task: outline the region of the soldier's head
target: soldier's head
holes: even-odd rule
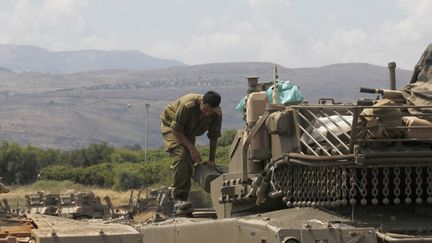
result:
[[[215,112],[219,107],[221,100],[221,96],[216,92],[212,91],[208,91],[208,92],[204,94],[200,105],[200,109],[204,116],[209,116]]]

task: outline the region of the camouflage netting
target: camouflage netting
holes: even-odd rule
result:
[[[409,105],[421,106],[432,105],[432,44],[430,44],[423,53],[418,63],[416,64],[413,75],[409,84],[402,88],[402,92],[404,97]],[[423,112],[432,113],[432,108],[426,108],[414,110],[412,108],[409,112],[416,113]]]
[[[423,53],[420,59],[416,65],[414,71],[413,75],[411,79],[410,83],[415,83],[419,81],[422,82],[427,82],[432,81],[432,43],[430,44],[429,44],[425,51]]]

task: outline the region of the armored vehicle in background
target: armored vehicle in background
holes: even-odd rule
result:
[[[278,87],[273,89],[270,100],[267,91],[278,86],[276,67],[273,82],[259,83],[256,77],[248,78],[249,86],[244,110],[245,126],[237,132],[229,152],[230,162],[228,172],[221,175],[211,182],[211,197],[218,219],[176,219],[143,226],[139,229],[145,242],[257,242],[261,243],[280,242],[286,243],[393,242],[432,242],[432,133],[432,88],[431,61],[432,44],[423,55],[409,84],[400,90],[395,90],[395,63],[389,63],[390,77],[390,89],[361,88],[361,92],[379,94],[378,99],[359,99],[357,104],[336,103],[330,99],[324,99],[316,106],[303,101],[279,103]]]
[[[99,219],[108,217],[109,213],[107,206],[103,205],[99,197],[92,192],[82,192],[76,193],[64,194],[60,196],[61,205],[60,208],[61,216],[63,217],[75,219],[92,219],[90,218]]]
[[[108,216],[109,212],[108,207],[102,204],[100,198],[96,196],[93,192],[65,193],[62,194],[58,193],[49,193],[37,192],[39,193],[26,195],[27,207],[26,213],[36,214],[40,214],[64,217],[74,219],[89,219],[93,218],[100,219]]]
[[[47,194],[43,192],[38,192],[34,194],[30,194],[25,196],[27,204],[27,212],[33,214],[40,214],[58,216],[60,215],[59,206],[60,208],[60,194],[56,193],[49,193]]]

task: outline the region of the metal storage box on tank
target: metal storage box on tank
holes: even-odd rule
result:
[[[405,122],[408,127],[423,127],[425,128],[412,129],[408,129],[407,132],[407,136],[410,138],[431,138],[432,136],[432,124],[430,121],[416,117],[403,117],[403,121]]]
[[[260,117],[265,111],[266,106],[268,102],[267,96],[266,92],[263,91],[259,92],[254,92],[249,94],[246,106],[246,120],[247,124],[251,127],[258,121]],[[262,127],[252,139],[250,145],[250,158],[258,160],[262,159],[266,159],[270,156],[270,152],[269,137],[266,131],[265,127]]]

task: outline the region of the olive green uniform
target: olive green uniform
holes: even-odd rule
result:
[[[221,134],[221,130],[222,114],[220,108],[214,113],[207,117],[203,116],[200,107],[200,100],[203,95],[195,94],[188,94],[168,105],[161,114],[161,129],[163,140],[165,150],[170,153],[172,160],[171,170],[172,176],[172,183],[174,196],[186,201],[191,187],[191,183],[190,179],[193,174],[193,162],[189,151],[177,140],[172,131],[174,129],[177,131],[182,132],[191,143],[195,145],[195,137],[202,135],[206,132],[210,140],[219,138]]]

